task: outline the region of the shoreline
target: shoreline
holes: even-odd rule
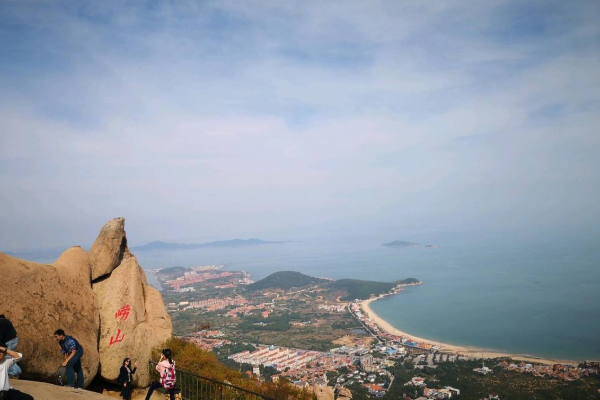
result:
[[[440,352],[449,353],[468,357],[490,359],[498,358],[502,357],[525,362],[551,365],[556,364],[571,364],[576,365],[581,361],[552,359],[530,355],[522,355],[482,348],[467,346],[454,345],[418,337],[398,329],[393,326],[374,312],[370,306],[374,301],[387,296],[386,295],[375,297],[360,301],[360,306],[365,316],[378,326],[382,332],[392,335],[403,337],[411,339],[411,341],[438,347]],[[398,294],[403,289],[401,288],[390,295]]]

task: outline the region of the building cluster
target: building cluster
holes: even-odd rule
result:
[[[261,312],[261,315],[266,313],[264,311],[272,311],[268,308],[272,307],[271,303],[260,303],[262,304],[252,305],[246,304],[231,310],[226,313],[226,316],[231,317],[236,317],[240,314],[245,315],[249,315],[253,313],[253,311],[260,310],[266,310]],[[266,314],[266,318],[270,314]]]
[[[305,367],[307,363],[313,361],[317,356],[318,352],[308,351],[301,351],[294,349],[270,346],[261,348],[253,352],[245,351],[228,357],[239,363],[247,363],[253,365],[263,365],[273,367],[279,371],[282,371],[287,368],[294,369]]]
[[[358,383],[366,389],[371,397],[383,397],[393,382],[394,377],[390,372],[384,369],[382,365],[378,365],[371,360],[365,355],[358,360],[358,364],[350,366],[348,373],[339,375],[336,380],[335,388],[339,388],[345,386],[350,386]]]
[[[536,364],[527,363],[523,362],[519,363],[510,363],[506,361],[502,361],[500,365],[503,369],[523,373],[528,373],[542,377],[550,377],[566,381],[573,381],[583,377],[598,374],[598,366],[595,367],[591,365],[576,366],[568,364],[556,364],[552,365]]]
[[[239,295],[235,297],[215,298],[205,299],[207,300],[192,301],[187,304],[184,309],[188,309],[203,308],[209,311],[219,310],[229,306],[235,305],[239,306],[247,303],[247,299]]]
[[[218,270],[224,268],[224,265],[219,265],[215,264],[213,265],[209,265],[190,267],[189,269],[193,271],[200,272],[204,272]]]
[[[337,305],[332,305],[322,304],[318,306],[318,309],[322,310],[326,310],[332,312],[346,312],[347,310],[347,304]]]
[[[339,354],[343,354],[359,356],[365,355],[369,353],[370,352],[370,348],[369,347],[361,346],[354,346],[356,347],[348,346],[342,346],[340,347],[331,349],[330,352]]]
[[[423,396],[417,399],[420,400],[429,399],[433,400],[442,399],[450,399],[454,397],[460,395],[460,390],[449,386],[447,386],[441,389],[431,388],[426,387],[425,379],[421,377],[414,377],[403,385],[408,386],[423,388]],[[406,396],[404,396],[405,399],[410,399]]]
[[[205,272],[192,271],[188,272],[185,272],[184,275],[177,278],[173,280],[169,280],[164,283],[168,286],[170,286],[175,290],[177,290],[184,286],[187,286],[211,280],[229,277],[240,274],[237,272],[220,271],[214,272]]]
[[[487,375],[488,374],[493,373],[493,370],[482,363],[482,367],[474,368],[473,371],[479,373],[483,375]]]
[[[193,287],[187,287],[183,288],[180,288],[175,290],[175,292],[180,293],[194,292],[197,290]]]
[[[282,372],[282,376],[301,378],[299,377],[313,376],[320,377],[328,371],[333,371],[346,366],[352,365],[354,359],[349,356],[288,348],[271,346],[261,346],[254,352],[245,351],[229,356],[229,358],[239,363],[245,363],[253,365],[259,365],[270,366]]]
[[[225,335],[219,330],[203,330],[196,332],[189,336],[183,337],[186,341],[197,344],[204,350],[211,351],[216,348],[219,348],[227,344],[231,344],[231,342],[222,338]]]
[[[423,397],[427,399],[450,399],[456,396],[460,396],[460,390],[449,386],[447,386],[441,389],[427,388],[424,389]]]

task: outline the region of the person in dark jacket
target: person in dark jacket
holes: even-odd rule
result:
[[[125,400],[129,400],[131,396],[131,389],[132,377],[135,373],[137,369],[137,361],[134,365],[133,370],[131,367],[131,358],[124,358],[122,366],[119,373],[118,380],[122,385],[122,390],[121,395]]]

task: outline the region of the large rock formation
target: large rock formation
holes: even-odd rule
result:
[[[170,319],[166,312],[162,298],[157,290],[148,285],[144,272],[133,255],[127,252],[119,266],[107,277],[93,284],[93,289],[100,308],[101,328],[99,338],[100,360],[100,373],[104,379],[116,381],[123,359],[129,356],[134,362],[138,360],[141,366],[137,374],[137,383],[141,386],[146,386],[151,382],[145,364],[150,358],[151,349],[163,342],[171,336],[172,330]]]
[[[89,257],[92,270],[92,280],[95,280],[112,272],[120,263],[124,255],[128,251],[126,235],[124,228],[125,218],[115,218],[107,223],[102,229],[99,235],[90,250]]]
[[[54,330],[61,328],[78,340],[84,348],[84,356],[82,362],[86,385],[90,383],[97,373],[99,362],[97,335],[99,328],[99,314],[90,280],[90,268],[86,251],[79,247],[73,247],[62,254],[54,264],[46,265],[18,259],[0,253],[0,276],[2,276],[2,293],[0,309],[12,322],[16,329],[20,342],[17,350],[23,353],[23,359],[20,363],[26,377],[48,380],[52,379],[63,360],[59,345],[53,338]]]
[[[51,380],[62,360],[59,346],[54,340],[52,334],[56,329],[61,328],[78,339],[84,348],[84,355],[82,359],[86,386],[100,371],[100,376],[111,381],[116,380],[124,357],[130,357],[140,363],[140,371],[136,374],[138,386],[148,386],[149,380],[146,365],[151,349],[171,336],[172,327],[160,293],[148,285],[145,274],[134,256],[128,251],[123,218],[112,220],[103,227],[89,254],[80,247],[73,247],[62,254],[54,264],[48,265],[20,260],[0,252],[0,274],[3,278],[2,291],[9,294],[0,299],[0,312],[6,315],[13,323],[20,339],[18,350],[24,354],[21,364],[25,378]]]

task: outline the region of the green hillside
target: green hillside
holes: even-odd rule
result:
[[[397,281],[395,284],[413,284],[421,282],[418,279],[414,278],[408,278],[406,279]]]
[[[380,282],[349,279],[341,279],[331,283],[330,287],[334,289],[346,291],[346,295],[341,300],[345,301],[357,299],[368,299],[372,294],[376,296],[390,291],[395,287],[396,283]]]
[[[294,271],[281,271],[272,274],[263,279],[248,286],[248,290],[259,290],[273,288],[289,289],[295,287],[301,287],[312,284],[329,282],[327,280],[316,278]]]

